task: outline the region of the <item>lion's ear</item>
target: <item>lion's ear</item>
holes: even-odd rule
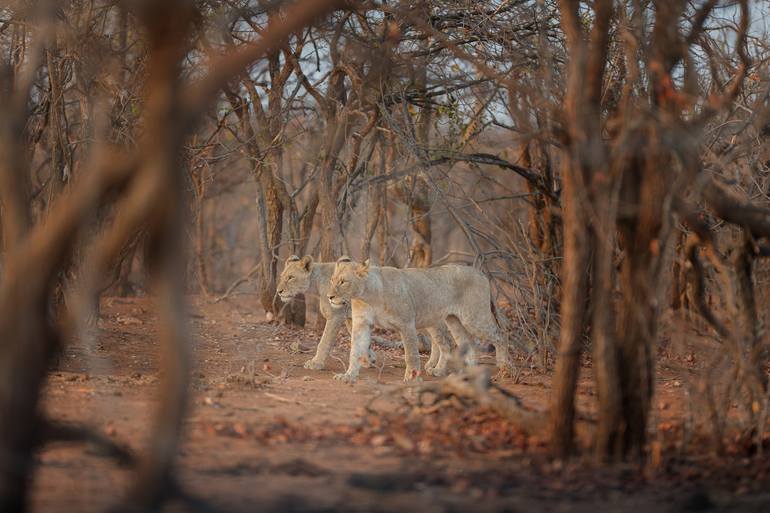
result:
[[[313,262],[313,257],[309,255],[305,255],[300,261],[303,268],[307,271],[309,271],[310,267]]]
[[[336,262],[337,264],[342,263],[350,262],[352,261],[350,257],[346,255],[342,255]]]
[[[291,256],[287,258],[286,263],[287,265],[289,262],[300,261],[300,258],[296,255],[291,255]]]
[[[366,277],[369,271],[370,267],[370,261],[368,258],[363,264],[358,267],[357,273],[362,277]]]

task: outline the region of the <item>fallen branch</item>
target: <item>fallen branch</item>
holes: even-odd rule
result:
[[[213,301],[216,303],[220,302],[225,299],[226,299],[233,293],[235,289],[243,283],[253,278],[254,275],[259,271],[261,267],[261,263],[257,263],[259,264],[254,265],[248,273],[235,280],[227,289],[224,294],[218,297]]]
[[[288,399],[278,395],[268,392],[264,392],[264,396],[275,400],[284,403],[300,405],[306,404],[296,399]]]
[[[519,398],[498,385],[491,382],[491,374],[487,368],[479,367],[467,373],[450,375],[444,380],[426,384],[434,392],[449,396],[455,396],[461,399],[470,399],[482,406],[489,407],[501,416],[515,423],[525,432],[530,435],[544,432],[548,418],[546,414],[526,407]]]
[[[416,393],[417,403],[422,404],[422,396],[426,394],[432,394],[438,396],[432,404],[451,404],[468,407],[468,402],[489,408],[502,417],[510,421],[528,435],[543,434],[546,429],[548,417],[547,413],[531,409],[525,406],[519,398],[498,385],[492,382],[489,369],[478,366],[460,374],[453,374],[441,380],[413,384],[401,385],[388,389],[372,398],[365,407],[369,411],[376,413],[372,405],[379,399],[409,390]],[[429,409],[426,413],[432,413]]]
[[[99,455],[115,460],[118,465],[125,466],[134,466],[136,463],[136,458],[130,449],[111,440],[105,436],[98,433],[92,430],[87,427],[76,424],[49,420],[44,422],[44,426],[42,436],[42,443],[64,442],[77,443],[87,443],[93,445],[98,451]]]

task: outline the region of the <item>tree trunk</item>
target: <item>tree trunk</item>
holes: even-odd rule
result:
[[[319,179],[319,201],[321,230],[320,235],[320,261],[325,262],[334,261],[341,256],[342,249],[340,220],[337,208],[336,185],[336,174],[339,156],[348,135],[351,113],[346,110],[337,115],[330,131],[330,142],[326,148],[326,153]]]
[[[602,113],[602,88],[606,66],[610,27],[614,11],[614,3],[609,0],[598,0],[593,4],[594,17],[587,34],[578,0],[564,0],[559,3],[561,18],[560,22],[566,36],[569,52],[567,87],[563,102],[567,147],[563,177],[564,243],[563,285],[561,311],[560,360],[557,364],[552,415],[552,443],[555,454],[567,455],[573,447],[574,397],[578,362],[572,353],[578,346],[574,339],[582,332],[574,330],[582,326],[577,315],[583,297],[576,293],[580,278],[573,275],[576,255],[574,230],[588,230],[584,225],[591,223],[591,233],[582,237],[583,253],[593,251],[592,338],[594,353],[594,370],[599,402],[597,445],[598,454],[606,450],[606,445],[614,446],[615,427],[620,416],[617,384],[618,376],[612,295],[615,218],[613,202],[613,180],[609,168],[610,154],[603,136]],[[575,203],[590,205],[591,217],[585,215],[577,222],[570,210],[578,208]]]
[[[573,167],[569,161],[565,160],[563,171],[563,182],[562,197],[564,256],[562,263],[561,325],[550,409],[550,440],[552,450],[555,456],[563,458],[568,456],[574,451],[575,397],[585,325],[589,254],[591,238],[580,192],[579,175],[580,169]]]
[[[614,211],[612,195],[612,184],[608,178],[609,174],[606,170],[594,169],[594,182],[591,189],[595,192],[592,204],[595,212],[593,225],[594,251],[591,298],[592,304],[592,318],[591,333],[594,379],[596,384],[598,405],[597,428],[595,439],[595,449],[597,457],[601,460],[611,460],[619,451],[618,442],[622,439],[621,383],[620,375],[628,371],[618,360],[613,294],[614,286],[614,269],[613,260],[615,248],[616,217]]]
[[[430,214],[431,203],[429,198],[429,194],[425,185],[422,182],[413,189],[409,199],[410,217],[413,238],[410,250],[410,265],[414,267],[429,267],[432,263],[432,248],[431,244],[432,236],[432,226]]]
[[[272,156],[262,169],[259,177],[260,185],[260,194],[264,194],[257,201],[264,201],[264,212],[266,216],[266,221],[263,225],[264,229],[262,253],[261,257],[262,263],[262,274],[258,282],[258,293],[262,306],[266,312],[278,313],[282,305],[276,295],[277,275],[277,257],[274,253],[281,243],[283,226],[283,205],[278,196],[271,168],[275,165],[275,156]]]
[[[429,267],[432,263],[432,239],[431,200],[429,191],[424,179],[420,177],[415,177],[409,195],[410,222],[412,230],[412,243],[410,249],[410,265],[416,267]],[[419,117],[416,124],[416,140],[419,159],[425,161],[430,160],[430,133],[433,116],[432,104],[427,95],[428,80],[427,75],[427,57],[417,62],[417,71],[416,84],[421,96],[421,107]],[[426,3],[426,16],[430,13]],[[425,40],[424,44],[429,46],[429,40]]]
[[[68,178],[70,170],[69,163],[69,144],[67,140],[63,94],[59,66],[59,53],[58,48],[55,43],[46,53],[46,62],[48,74],[50,101],[48,129],[49,129],[49,144],[51,156],[51,174],[48,184],[47,204],[50,205],[54,199],[61,191]]]
[[[393,264],[389,250],[390,220],[388,205],[388,187],[383,186],[381,191],[379,220],[377,234],[377,238],[379,249],[379,265],[386,266]],[[382,172],[386,175],[390,175],[393,171],[394,167],[395,153],[395,147],[393,143],[393,136],[389,135],[386,140],[387,142],[387,148],[384,159]]]
[[[367,201],[366,205],[367,213],[367,219],[364,237],[362,241],[361,250],[362,260],[370,259],[372,241],[377,230],[382,214],[383,193],[385,188],[381,182],[373,184],[369,184],[367,188]],[[386,173],[385,165],[386,159],[386,153],[383,147],[383,138],[379,134],[377,141],[379,145],[379,163],[375,172],[375,176],[384,176]],[[377,265],[383,265],[378,260]]]

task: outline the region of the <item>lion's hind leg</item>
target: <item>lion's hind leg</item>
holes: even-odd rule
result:
[[[435,364],[429,367],[430,361],[426,365],[426,373],[438,377],[447,375],[447,368],[451,351],[451,347],[448,338],[448,334],[446,329],[432,327],[427,329],[431,340],[431,361],[434,357],[434,351],[439,354],[435,359]]]
[[[451,315],[446,318],[446,324],[453,337],[457,347],[453,354],[453,366],[462,368],[468,364],[468,357],[470,354],[470,359],[473,365],[476,365],[475,356],[475,352],[472,346],[472,338],[470,333],[456,316]]]
[[[438,362],[440,355],[441,350],[433,336],[430,336],[431,345],[430,354],[429,358],[425,365],[425,369],[426,373],[431,374],[433,370]]]
[[[492,315],[491,311],[486,312],[478,312],[477,315],[467,316],[463,321],[463,325],[474,337],[491,342],[495,348],[496,363],[499,371],[503,373],[508,373],[512,371],[513,367],[509,351],[509,345],[504,339],[497,326]]]

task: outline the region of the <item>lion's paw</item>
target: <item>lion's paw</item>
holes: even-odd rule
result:
[[[362,367],[367,368],[376,368],[377,360],[377,356],[373,349],[369,348],[367,355],[361,357],[361,361]]]
[[[333,379],[339,381],[350,384],[354,384],[357,379],[357,375],[347,372],[343,373],[338,373],[333,375]]]
[[[316,360],[315,358],[309,360],[304,363],[304,369],[320,370],[324,369],[325,365],[324,362]]]
[[[421,370],[407,367],[405,372],[404,379],[405,382],[422,382],[422,375]]]
[[[446,367],[433,367],[435,368],[427,369],[426,367],[426,374],[436,377],[442,377],[447,376],[448,372]]]

